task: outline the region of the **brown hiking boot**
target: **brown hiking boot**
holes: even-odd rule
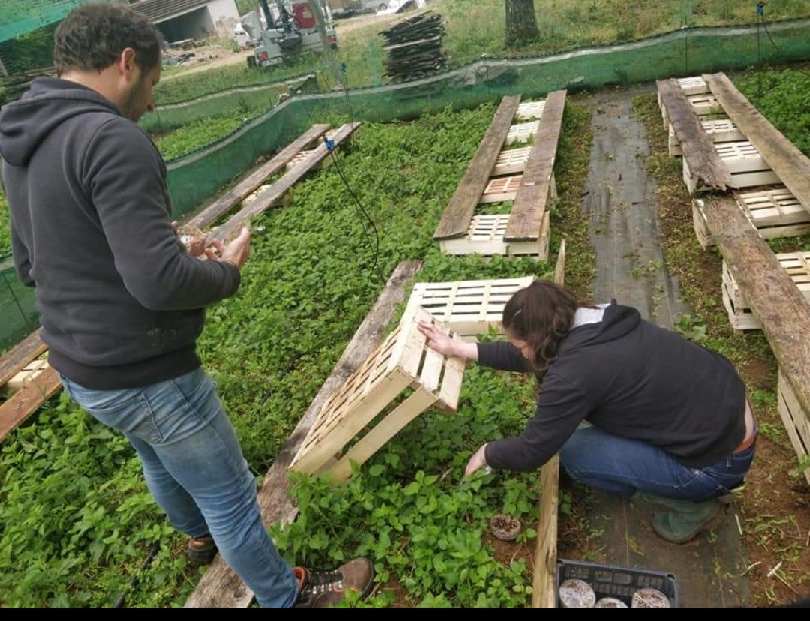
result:
[[[363,558],[350,561],[334,571],[328,572],[311,572],[302,568],[294,568],[294,573],[299,582],[300,592],[295,608],[325,608],[337,606],[344,600],[347,591],[353,591],[360,594],[363,598],[368,596],[372,588],[375,574],[373,566],[370,560]]]
[[[189,561],[195,565],[203,565],[211,563],[217,554],[217,548],[212,537],[208,534],[200,537],[189,539],[186,551],[186,555]]]

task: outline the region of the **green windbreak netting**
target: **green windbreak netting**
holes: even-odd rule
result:
[[[626,44],[581,49],[543,57],[502,60],[484,60],[440,75],[409,83],[354,90],[295,95],[245,124],[227,137],[168,164],[168,180],[176,218],[192,212],[251,167],[259,157],[282,148],[314,123],[349,121],[386,121],[411,118],[448,107],[465,108],[515,93],[534,98],[557,89],[581,90],[746,67],[760,63],[784,63],[810,59],[810,19],[768,24],[767,39],[759,26],[686,29]],[[311,81],[299,84],[293,83],[226,90],[164,108],[144,121],[144,126],[160,132],[229,109],[252,111],[256,114],[269,102],[278,101],[280,93],[294,93],[301,88],[311,88]],[[32,294],[14,282],[17,300],[8,291],[0,293],[0,346],[26,332],[26,322],[34,317]]]
[[[28,335],[37,325],[37,314],[34,301],[34,290],[23,286],[18,280],[10,260],[0,261],[0,352],[5,351]]]

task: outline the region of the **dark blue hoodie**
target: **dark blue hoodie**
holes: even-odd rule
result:
[[[664,450],[688,467],[699,468],[715,464],[732,454],[745,437],[745,386],[731,363],[722,356],[701,347],[672,332],[643,320],[636,309],[614,304],[607,308],[602,322],[575,327],[562,342],[557,356],[544,376],[538,398],[536,413],[521,436],[488,443],[486,453],[487,463],[494,468],[529,471],[539,468],[559,451],[584,419],[615,436],[641,441]],[[505,341],[478,345],[479,364],[501,370],[531,372],[530,366],[515,347]]]
[[[18,275],[26,285],[35,286],[44,339],[50,350],[50,364],[60,373],[88,389],[118,389],[138,387],[177,377],[200,366],[194,347],[204,323],[204,307],[231,295],[239,288],[239,272],[233,265],[200,261],[187,255],[171,225],[165,163],[147,135],[134,123],[120,115],[116,107],[97,92],[66,80],[46,78],[35,80],[28,94],[0,109],[0,151],[3,179],[11,214],[13,251]]]

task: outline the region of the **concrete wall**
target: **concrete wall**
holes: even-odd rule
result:
[[[239,21],[239,14],[235,0],[214,0],[207,5],[207,9],[212,23],[217,32],[221,36],[228,37],[232,36],[234,27]]]

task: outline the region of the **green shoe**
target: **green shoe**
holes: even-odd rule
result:
[[[666,499],[666,502],[659,503],[671,508],[671,512],[655,513],[652,522],[653,529],[659,537],[671,543],[679,545],[687,543],[711,526],[722,510],[722,504],[717,499],[699,503]]]

